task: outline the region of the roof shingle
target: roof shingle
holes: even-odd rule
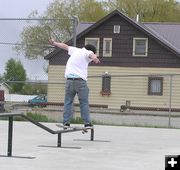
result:
[[[180,23],[144,23],[144,24],[154,35],[158,37],[162,40],[165,41],[175,49],[180,55]]]

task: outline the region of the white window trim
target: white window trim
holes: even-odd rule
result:
[[[148,56],[148,38],[133,38],[133,56],[144,57]],[[145,55],[135,54],[135,44],[136,40],[146,40],[146,44]]]
[[[103,38],[103,57],[112,57],[112,38]],[[110,40],[110,53],[106,53],[106,48],[105,50],[106,46],[106,40]]]
[[[88,43],[87,40],[97,40],[98,41],[96,49],[97,52],[96,53],[97,56],[99,56],[99,48],[100,38],[95,37],[91,38],[93,37],[89,38],[90,37],[86,38],[85,39],[85,45],[89,44]]]
[[[120,25],[114,25],[113,33],[115,34],[119,34],[120,32]]]

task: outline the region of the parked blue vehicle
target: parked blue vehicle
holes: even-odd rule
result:
[[[33,106],[46,106],[47,100],[47,96],[45,95],[39,95],[37,96],[32,99],[28,100],[28,103]]]

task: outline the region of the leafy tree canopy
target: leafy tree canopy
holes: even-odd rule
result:
[[[4,76],[4,79],[10,81],[25,81],[26,79],[26,72],[22,64],[19,60],[17,61],[14,59],[12,58],[8,60],[6,64]],[[25,83],[13,83],[10,85],[12,89],[12,92],[16,92],[19,93],[21,91],[24,84]]]
[[[21,34],[21,40],[20,45],[15,46],[15,50],[20,53],[23,53],[27,58],[34,59],[38,57],[43,57],[54,49],[48,46],[48,40],[51,38],[62,41],[67,41],[72,37],[73,27],[72,29],[73,16],[77,16],[80,21],[86,21],[93,22],[98,20],[108,13],[103,7],[103,3],[93,0],[54,0],[54,2],[50,4],[47,10],[43,16],[38,16],[37,11],[33,11],[29,16],[29,19],[40,18],[43,20],[37,20],[37,24],[24,28]],[[30,21],[28,20],[28,22],[32,22]],[[49,20],[46,19],[49,18]]]
[[[46,11],[43,16],[38,16],[37,11],[33,11],[29,16],[29,18],[38,18],[45,19],[49,18],[55,20],[38,20],[36,24],[28,27],[25,27],[21,34],[21,40],[20,45],[16,46],[16,51],[24,54],[27,58],[34,59],[38,57],[43,57],[54,49],[48,45],[48,40],[51,38],[62,41],[68,41],[72,36],[73,29],[72,18],[73,16],[77,16],[80,22],[84,21],[89,22],[95,22],[106,15],[110,12],[116,9],[122,11],[131,18],[135,18],[138,13],[141,22],[180,22],[180,4],[175,0],[107,0],[102,1],[98,0],[54,0],[48,7]]]
[[[109,4],[110,10],[118,9],[121,11],[125,12],[129,17],[134,18],[135,18],[137,14],[139,14],[141,23],[142,22],[180,22],[180,4],[178,1],[174,0],[109,0]]]

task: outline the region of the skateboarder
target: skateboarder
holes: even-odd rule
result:
[[[91,127],[93,126],[91,122],[89,108],[89,103],[88,99],[89,93],[89,89],[87,85],[88,65],[91,61],[92,61],[97,64],[101,62],[100,61],[97,56],[96,53],[96,49],[93,45],[89,44],[86,45],[82,48],[73,47],[61,42],[57,42],[51,39],[49,42],[52,45],[67,51],[69,56],[69,58],[66,65],[65,74],[66,81],[65,90],[64,106],[63,123],[64,127],[69,127],[70,125],[71,120],[73,116],[73,108],[72,108],[75,95],[77,94],[80,105],[80,111],[82,120],[83,119],[85,128],[86,127]]]

